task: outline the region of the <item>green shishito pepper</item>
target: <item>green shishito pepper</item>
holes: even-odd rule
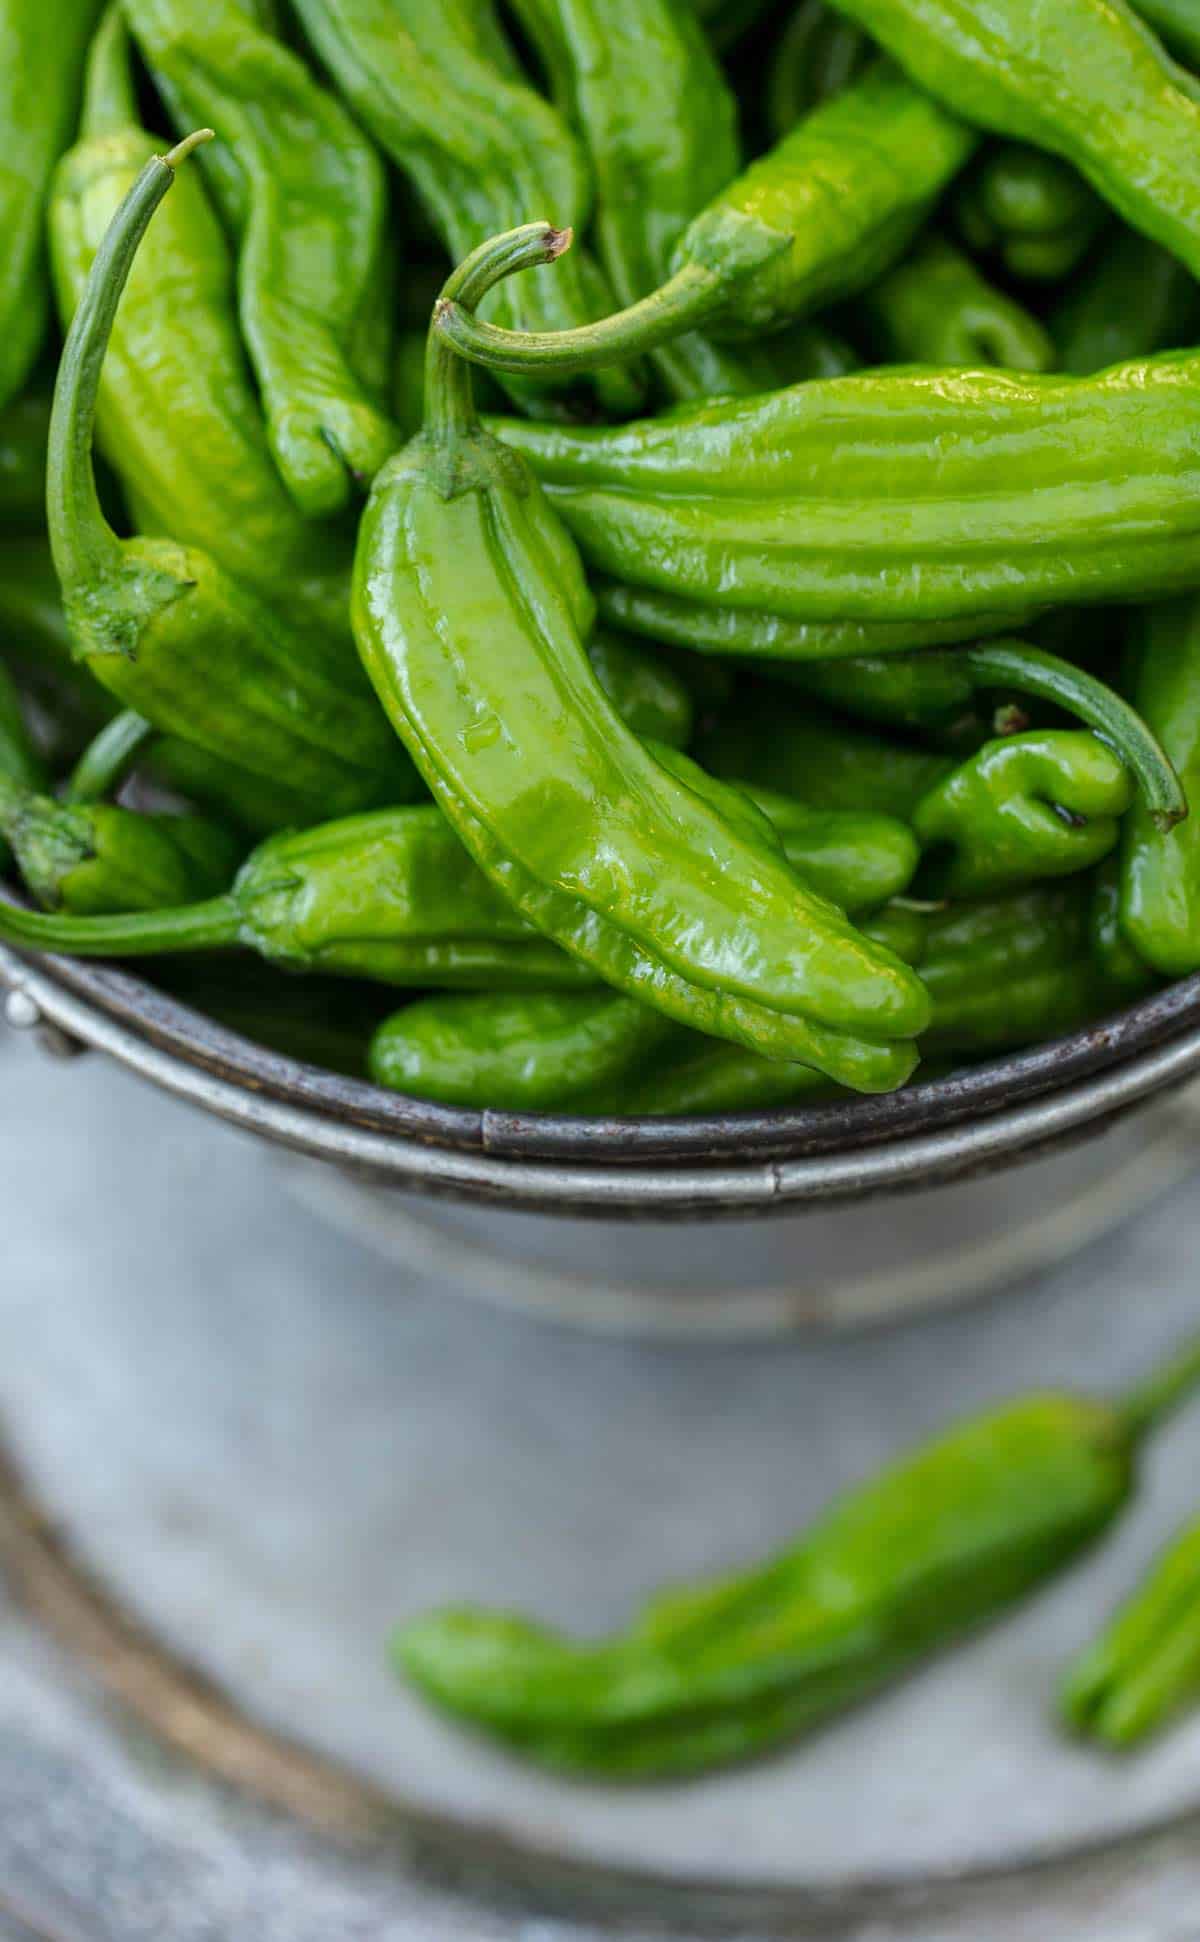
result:
[[[802,119],[857,78],[874,53],[869,40],[855,24],[836,15],[823,0],[799,0],[772,50],[766,88],[766,114],[773,142],[785,138]]]
[[[736,175],[741,162],[735,99],[694,13],[674,0],[516,0],[516,13],[555,81],[555,96],[584,143],[597,189],[596,241],[601,260],[619,303],[628,305],[654,290],[667,273],[673,248],[694,215]],[[655,352],[653,364],[669,396],[679,398],[758,389],[753,369],[705,338],[692,333]]]
[[[395,429],[382,406],[391,378],[391,339],[384,260],[387,213],[386,180],[381,162],[339,100],[318,86],[297,55],[257,25],[238,0],[131,0],[125,11],[137,41],[186,127],[208,121],[223,139],[213,183],[239,244],[238,285],[242,329],[263,397],[268,442],[285,484],[300,510],[310,517],[335,512],[349,501],[352,483],[364,488],[398,442]]]
[[[1071,1731],[1113,1749],[1126,1750],[1163,1728],[1200,1700],[1200,1526],[1193,1525],[1184,1530],[1163,1553],[1139,1589],[1116,1614],[1100,1638],[1078,1658],[1064,1682],[1060,1697],[1061,1715]]]
[[[973,125],[1028,142],[1072,162],[1109,206],[1200,274],[1200,105],[1194,87],[1128,5],[1107,0],[1055,0],[1052,8],[1030,5],[1028,0],[997,0],[987,8],[986,31],[981,30],[978,0],[833,0],[840,12],[864,27],[923,88]]]
[[[1016,370],[1043,371],[1052,368],[1056,360],[1054,344],[1043,326],[1013,298],[989,284],[966,256],[939,237],[927,237],[903,261],[862,294],[857,304],[873,348],[884,361],[970,367],[993,365]]]
[[[3,130],[4,165],[0,183],[0,407],[7,405],[22,389],[37,358],[49,318],[50,290],[44,255],[44,202],[53,168],[70,137],[85,51],[99,7],[99,0],[70,0],[49,18],[30,0],[13,0],[0,11],[0,126]]]
[[[1069,372],[1088,375],[1125,361],[1193,343],[1200,332],[1200,292],[1188,270],[1164,248],[1124,227],[1070,287],[1050,318],[1050,330],[1058,346],[1060,367]]]
[[[590,566],[631,587],[719,613],[769,613],[791,622],[961,623],[971,616],[1147,597],[1188,587],[1200,576],[1200,359],[1178,352],[1120,366],[1091,378],[984,371],[882,370],[796,386],[756,399],[719,399],[613,429],[534,425],[505,419],[492,427],[534,467]],[[460,305],[440,308],[434,328],[461,349]],[[828,635],[816,629],[799,651],[837,653]],[[750,652],[780,652],[788,646],[786,633],[772,648],[755,639]],[[879,651],[880,643],[865,639],[842,651]]]
[[[121,477],[134,523],[142,531],[165,533],[204,550],[223,569],[290,617],[332,637],[349,637],[349,576],[352,548],[347,535],[305,521],[284,486],[274,464],[238,330],[233,255],[194,170],[186,172],[141,245],[106,349],[97,410],[97,442]],[[110,8],[92,45],[78,142],[58,167],[50,203],[51,250],[64,326],[69,323],[109,224],[140,171],[162,147],[139,123],[130,65],[127,31],[119,9]]]
[[[96,493],[91,450],[98,383],[112,323],[137,247],[181,160],[204,134],[147,163],[106,231],[72,321],[55,386],[48,461],[47,513],[53,555],[77,657],[116,698],[160,727],[309,800],[308,819],[411,796],[417,781],[353,658],[338,641],[325,646],[307,630],[294,633],[257,596],[222,571],[201,549],[163,538],[118,539],[106,520]]]
[[[717,805],[676,762],[669,767],[626,729],[597,684],[583,647],[593,610],[575,547],[526,466],[479,426],[472,399],[470,368],[431,330],[425,430],[379,475],[360,528],[353,618],[360,654],[390,718],[464,845],[528,920],[617,987],[680,1020],[778,1056],[805,1060],[857,1090],[888,1090],[907,1077],[928,1010],[918,979],[890,953],[867,941],[835,907],[804,888],[738,799]],[[547,224],[532,224],[484,246],[450,278],[446,293],[470,308],[502,276],[559,254],[566,239]]]
[[[1122,838],[1119,921],[1122,933],[1146,964],[1169,977],[1181,977],[1200,969],[1200,815],[1164,832],[1137,803],[1125,823]],[[1194,596],[1149,607],[1137,615],[1130,644],[1130,694],[1152,730],[1158,735],[1194,800],[1200,791],[1200,720],[1196,706],[1200,680],[1200,601]]]
[[[1033,281],[1057,281],[1069,274],[1087,253],[1106,220],[1106,206],[1076,171],[1055,156],[1015,143],[1001,143],[987,149],[954,196],[959,230],[972,250],[997,256],[1008,274]]]
[[[1139,1456],[1147,1436],[1200,1382],[1200,1351],[1193,1344],[1140,1390],[1111,1402],[1062,1393],[1040,1393],[997,1406],[919,1447],[883,1474],[845,1493],[788,1549],[754,1569],[653,1597],[622,1634],[586,1645],[516,1616],[454,1606],[401,1626],[391,1646],[395,1667],[435,1705],[543,1765],[585,1775],[630,1781],[706,1770],[819,1726],[1005,1610],[1075,1558],[1117,1519],[1136,1487]]]
[[[702,323],[721,335],[758,337],[863,288],[903,255],[942,189],[974,151],[979,136],[886,62],[879,62],[840,95],[823,105],[723,191],[689,224],[674,253],[674,274],[657,290],[600,323],[557,333],[515,333],[474,317],[467,308],[447,308],[441,323],[460,352],[501,371],[543,378],[578,371],[655,348]]]
[[[591,187],[580,145],[555,109],[529,86],[495,16],[492,0],[372,0],[296,0],[303,27],[358,119],[411,182],[452,259],[460,260],[489,236],[552,210],[562,222],[583,230],[590,214]],[[539,273],[497,293],[495,315],[517,329],[557,330],[582,324],[611,309],[611,293],[599,266],[579,251],[562,276]],[[592,386],[602,409],[623,415],[635,408],[641,390],[629,371],[597,371]],[[515,392],[527,409],[553,409],[552,394],[525,386]]]

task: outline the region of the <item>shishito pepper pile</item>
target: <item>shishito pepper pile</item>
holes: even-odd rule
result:
[[[1188,0],[693,0],[121,0],[59,0],[53,29],[29,0],[0,0],[0,824],[11,892],[0,899],[0,938],[24,948],[144,958],[188,1001],[305,1060],[461,1106],[645,1114],[769,1107],[833,1087],[879,1093],[905,1084],[924,1057],[943,1067],[1064,1033],[1200,965],[1200,675],[1200,10]],[[824,1720],[1028,1590],[1108,1525],[1130,1495],[1143,1436],[1200,1381],[1195,1347],[1123,1402],[1027,1398],[962,1427],[844,1499],[778,1560],[722,1583],[658,1598],[616,1639],[580,1645],[503,1614],[444,1611],[400,1632],[397,1659],[433,1700],[537,1760],[611,1778],[698,1770]],[[1185,1533],[1063,1686],[1070,1726],[1122,1746],[1167,1720],[1200,1690],[1196,1533]]]
[[[649,1113],[764,1107],[836,1088],[887,1092],[932,1058],[940,1067],[1061,1034],[1200,964],[1200,819],[1186,815],[1200,766],[1200,373],[1189,345],[1200,333],[1200,40],[1179,0],[1070,0],[1056,9],[989,0],[984,36],[970,0],[704,5],[675,0],[295,0],[293,13],[231,0],[71,0],[52,52],[29,0],[0,0],[0,209],[9,246],[0,285],[0,826],[21,898],[0,901],[0,936],[23,947],[132,958],[218,952],[204,1002],[287,1050],[295,1002],[241,1004],[291,971],[326,973],[310,1000],[339,1015],[334,1064],[417,1095],[470,1107]]]

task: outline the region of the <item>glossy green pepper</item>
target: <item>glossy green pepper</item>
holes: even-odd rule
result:
[[[1115,852],[1103,861],[1093,876],[1089,925],[1090,947],[1093,961],[1109,988],[1131,1000],[1153,988],[1157,980],[1155,974],[1140,956],[1125,934],[1120,921],[1121,884],[1121,864],[1119,852]]]
[[[1122,932],[1145,963],[1169,977],[1183,976],[1200,969],[1200,814],[1167,831],[1160,830],[1139,804],[1127,819],[1122,839],[1120,921]],[[1200,803],[1200,600],[1193,596],[1144,609],[1134,620],[1128,689],[1138,710],[1162,742],[1192,800]]]
[[[1056,360],[1054,344],[1043,326],[1015,300],[986,281],[969,259],[938,235],[922,239],[906,259],[862,293],[857,304],[873,348],[883,361],[969,367],[992,365],[1018,370],[1041,371],[1052,368]]]
[[[353,546],[347,532],[315,526],[303,517],[285,488],[271,457],[261,410],[239,335],[234,259],[197,173],[187,170],[139,248],[106,350],[97,407],[97,443],[121,477],[135,527],[200,547],[224,570],[278,608],[293,624],[310,626],[328,641],[349,637],[349,573]],[[57,170],[50,203],[51,249],[64,326],[70,322],[109,224],[142,168],[163,146],[141,126],[133,88],[127,32],[119,9],[109,7],[90,53],[80,136]]]
[[[692,738],[693,706],[687,687],[678,674],[638,643],[607,630],[598,630],[590,639],[586,649],[593,671],[617,714],[636,736],[684,749]]]
[[[590,211],[591,185],[581,148],[559,114],[528,85],[502,35],[491,0],[441,0],[432,10],[425,0],[296,0],[308,36],[359,120],[414,185],[426,212],[453,259],[461,259],[491,234],[548,214],[583,231]],[[519,329],[560,329],[583,323],[611,309],[611,293],[600,269],[584,252],[577,252],[562,277],[543,272],[506,287],[495,299],[497,318]],[[623,414],[635,408],[640,389],[629,372],[598,371],[591,386],[602,409]],[[525,385],[515,391],[525,408],[551,409],[552,397]]]
[[[723,607],[678,597],[657,587],[631,586],[597,575],[591,582],[601,618],[622,629],[701,654],[770,661],[778,667],[845,657],[877,657],[972,640],[1006,632],[1017,621],[1029,620],[1031,613],[976,615],[941,622],[800,621],[775,614],[736,607]]]
[[[672,251],[691,219],[737,174],[741,161],[735,99],[694,12],[676,0],[515,0],[515,11],[548,70],[557,77],[556,99],[580,136],[589,159],[596,189],[596,241],[600,258],[618,302],[627,306],[654,290],[668,273]],[[656,351],[653,363],[669,397],[679,398],[756,389],[753,370],[707,339],[693,332]]]
[[[1171,250],[1200,275],[1200,106],[1189,82],[1130,8],[1113,0],[1057,0],[1051,9],[1029,0],[992,0],[981,32],[978,0],[833,0],[839,11],[865,28],[932,95],[981,128],[1028,142],[1072,162],[1102,199],[1134,227]]]
[[[877,62],[858,81],[816,111],[712,200],[688,227],[675,250],[673,275],[659,289],[599,324],[561,333],[513,333],[479,320],[467,308],[445,304],[440,324],[460,352],[496,370],[533,376],[580,370],[655,348],[703,322],[721,335],[758,337],[863,288],[900,257],[923,223],[936,197],[973,152],[978,136],[885,62]]]
[[[1195,1706],[1200,1696],[1200,1524],[1186,1527],[1158,1558],[1143,1583],[1114,1616],[1102,1634],[1074,1663],[1063,1684],[1059,1698],[1062,1718],[1074,1733],[1120,1751],[1138,1744]]]
[[[820,809],[848,812],[867,810],[909,823],[918,803],[954,766],[945,754],[870,733],[778,691],[759,690],[739,693],[704,730],[696,743],[699,760],[714,774],[775,790]]]
[[[18,395],[0,411],[0,530],[6,533],[37,532],[44,526],[46,453],[51,399],[49,390],[37,386]]]
[[[379,159],[339,101],[317,84],[296,54],[256,24],[236,0],[130,0],[125,12],[139,45],[187,127],[206,121],[221,135],[220,170],[212,180],[238,241],[238,292],[242,329],[262,394],[268,442],[286,487],[304,515],[334,513],[349,501],[352,483],[364,488],[397,444],[397,433],[381,403],[390,380],[391,355],[384,259],[387,218],[386,180]]]
[[[433,1703],[545,1765],[619,1780],[700,1771],[822,1723],[999,1614],[1078,1556],[1125,1508],[1136,1486],[1140,1454],[1147,1436],[1200,1382],[1200,1353],[1193,1344],[1139,1392],[1110,1402],[1050,1391],[1001,1404],[921,1445],[882,1474],[843,1495],[787,1549],[760,1566],[654,1597],[616,1637],[584,1645],[518,1617],[456,1606],[404,1624],[391,1644],[395,1667]]]
[[[39,355],[49,316],[49,281],[44,256],[43,222],[45,198],[54,165],[69,140],[77,108],[80,78],[87,45],[99,8],[99,0],[65,0],[50,17],[30,0],[7,0],[0,12],[0,145],[5,159],[0,181],[0,235],[4,240],[0,265],[0,409],[21,392]]]
[[[906,966],[862,937],[835,907],[803,888],[777,849],[728,803],[716,806],[677,756],[669,767],[626,730],[595,680],[582,645],[591,622],[591,602],[574,546],[525,465],[478,426],[468,367],[431,331],[425,431],[379,476],[360,529],[354,604],[355,638],[384,706],[463,843],[525,916],[613,985],[680,1020],[774,1054],[809,1061],[857,1090],[889,1089],[912,1070],[912,1038],[927,1022],[923,990]],[[470,307],[503,275],[560,252],[565,239],[543,223],[483,245],[451,278],[446,293]]]
[[[778,142],[788,135],[804,117],[857,79],[874,54],[869,39],[860,29],[830,10],[823,0],[801,0],[791,14],[773,50],[767,81],[766,103],[767,119],[772,140]]]
[[[978,740],[984,726],[977,707],[978,686],[964,658],[956,653],[935,652],[871,655],[819,661],[763,661],[759,664],[763,677],[795,688],[856,719],[901,729],[927,733],[952,746]]]
[[[1094,378],[982,371],[885,370],[808,384],[755,399],[720,399],[612,429],[539,426],[504,419],[494,429],[532,464],[592,568],[626,584],[715,609],[772,613],[795,621],[940,622],[1005,611],[1131,599],[1187,587],[1200,577],[1200,359],[1179,353],[1123,365]],[[879,651],[867,640],[847,651]]]
[[[913,827],[923,846],[940,854],[927,858],[924,881],[932,891],[952,897],[989,896],[1046,878],[1071,874],[1092,867],[1113,849],[1120,835],[1120,822],[1135,797],[1132,778],[1116,755],[1095,736],[1071,730],[1044,730],[990,741],[923,797],[913,811]]]
[[[1136,232],[1123,227],[1068,290],[1050,318],[1050,330],[1058,346],[1060,366],[1064,371],[1088,375],[1122,362],[1194,342],[1200,328],[1200,293],[1192,276],[1174,256]]]
[[[56,382],[48,465],[48,520],[54,560],[77,657],[123,705],[216,755],[308,798],[310,817],[403,798],[415,790],[415,777],[353,660],[337,643],[325,648],[307,633],[293,634],[254,594],[227,575],[200,549],[160,538],[117,539],[99,505],[90,455],[98,380],[112,321],[141,237],[173,179],[175,166],[198,138],[190,138],[168,156],[148,161],[107,231],[73,319]]]
[[[1015,142],[989,146],[957,190],[954,200],[960,232],[973,251],[997,257],[1010,275],[1034,281],[1057,281],[1070,274],[1091,247],[1107,218],[1106,206],[1076,171],[1057,157]]]
[[[0,936],[19,945],[86,956],[163,956],[181,952],[244,949],[288,970],[334,973],[404,986],[535,990],[578,987],[591,981],[585,968],[533,931],[477,869],[437,809],[431,806],[374,812],[272,837],[249,856],[228,894],[178,908],[163,908],[124,917],[63,918],[0,905]]]

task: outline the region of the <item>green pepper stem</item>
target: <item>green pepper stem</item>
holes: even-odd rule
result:
[[[978,685],[1010,686],[1022,693],[1057,704],[1085,721],[1130,770],[1158,829],[1168,830],[1189,814],[1184,790],[1168,757],[1140,715],[1104,683],[1063,659],[1019,640],[993,640],[965,650],[965,659]]]
[[[220,949],[238,945],[242,921],[235,896],[227,895],[204,902],[163,910],[92,916],[75,916],[33,911],[0,898],[0,941],[22,948],[60,952],[79,957],[130,957]]]
[[[474,429],[478,423],[469,367],[454,351],[438,323],[444,309],[462,304],[468,313],[503,278],[524,269],[553,262],[570,247],[573,237],[572,229],[558,229],[546,222],[534,222],[491,238],[472,252],[452,271],[435,306],[427,342],[425,386],[425,432],[438,444]]]
[[[81,123],[82,138],[89,139],[140,125],[130,63],[128,30],[119,4],[110,4],[105,10],[93,39],[87,62]]]
[[[447,291],[435,311],[434,326],[460,356],[491,369],[532,375],[563,374],[634,358],[696,327],[722,307],[728,292],[728,279],[697,263],[687,263],[654,293],[593,324],[558,332],[519,332],[482,322]]]
[[[1132,1435],[1138,1439],[1158,1426],[1200,1386],[1200,1338],[1191,1341],[1142,1384],[1126,1394],[1121,1404],[1121,1410]]]
[[[117,715],[94,738],[76,764],[63,793],[63,798],[67,803],[80,804],[102,802],[115,793],[144,749],[158,734],[157,729],[142,716],[131,710]]]
[[[47,519],[55,568],[64,590],[92,590],[97,579],[113,569],[120,555],[120,542],[103,514],[96,488],[92,456],[95,409],[103,361],[116,311],[141,238],[173,179],[175,167],[200,143],[213,138],[211,129],[195,131],[163,157],[150,158],[123,201],[101,243],[67,336],[55,386],[47,452]]]

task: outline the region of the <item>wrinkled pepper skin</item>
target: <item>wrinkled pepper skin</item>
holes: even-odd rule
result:
[[[440,307],[440,326],[459,352],[494,370],[537,375],[587,369],[656,347],[700,322],[720,337],[757,339],[867,286],[904,253],[941,191],[971,156],[979,136],[882,60],[840,95],[824,104],[710,202],[688,227],[675,249],[673,276],[648,296],[594,326],[571,332],[524,334],[494,328],[452,302]]]
[[[1140,956],[1125,934],[1120,922],[1121,862],[1119,850],[1105,859],[1095,872],[1092,885],[1089,931],[1092,960],[1109,988],[1127,1002],[1152,990],[1159,979]]]
[[[789,664],[862,656],[877,657],[983,638],[1006,631],[1016,620],[1029,620],[1029,612],[1016,615],[979,614],[942,622],[801,621],[739,607],[723,607],[678,597],[657,587],[629,586],[598,576],[592,582],[600,618],[621,629],[700,654],[770,661],[780,669]]]
[[[581,642],[591,624],[591,602],[571,540],[525,466],[477,424],[468,368],[432,332],[425,431],[378,479],[360,529],[354,600],[355,638],[381,700],[440,805],[472,854],[526,918],[618,988],[679,1020],[780,1056],[811,1062],[857,1090],[886,1090],[902,1082],[913,1065],[912,1039],[928,1020],[923,989],[905,965],[861,936],[839,910],[803,888],[771,841],[701,793],[697,783],[630,735],[595,680]],[[446,290],[470,307],[499,276],[562,248],[560,233],[536,224],[486,245],[453,276]]]
[[[1058,281],[1069,274],[1086,255],[1107,219],[1106,207],[1078,173],[1056,157],[1017,143],[1001,143],[988,148],[959,188],[954,199],[960,233],[972,250],[996,257],[1010,276],[1031,281]]]
[[[1198,1357],[1193,1346],[1136,1395],[1110,1402],[1051,1391],[1000,1404],[926,1442],[874,1478],[843,1494],[786,1551],[727,1578],[658,1594],[615,1637],[583,1645],[519,1617],[466,1607],[446,1608],[402,1626],[393,1638],[394,1665],[435,1705],[549,1767],[627,1781],[700,1771],[820,1724],[1004,1610],[1075,1559],[1125,1509],[1135,1487],[1143,1437],[1196,1386]]]
[[[389,1090],[481,1110],[645,1113],[725,1110],[725,1102],[736,1107],[739,1084],[767,1091],[766,1104],[829,1088],[829,1080],[807,1067],[766,1059],[728,1041],[700,1036],[631,999],[601,991],[566,995],[492,993],[485,997],[438,996],[414,1003],[381,1024],[370,1043],[370,1074]],[[920,961],[923,932],[919,913],[886,910],[862,922],[863,932],[913,964]],[[688,1098],[689,1064],[699,1069],[696,1105]],[[655,1103],[664,1089],[674,1102],[667,1107]]]
[[[1195,280],[1175,257],[1136,232],[1122,227],[1066,293],[1050,318],[1050,329],[1058,348],[1058,362],[1062,370],[1087,376],[1121,362],[1192,344],[1200,332],[1200,295]]]
[[[528,85],[502,35],[491,0],[442,0],[432,9],[425,0],[297,0],[297,10],[309,37],[355,115],[411,182],[452,259],[460,260],[490,235],[547,215],[582,232],[590,214],[591,184],[579,144],[553,107]],[[496,319],[518,330],[560,330],[585,323],[611,309],[612,294],[597,264],[579,250],[562,277],[545,270],[507,286],[494,298]],[[623,415],[635,408],[640,390],[631,372],[597,372],[592,388],[602,409]],[[552,394],[519,385],[514,394],[527,409],[552,409]]]
[[[977,687],[964,657],[953,653],[928,652],[908,654],[859,656],[825,661],[762,661],[762,676],[798,689],[850,717],[888,727],[931,734],[951,746],[977,739],[982,725],[976,704]]]
[[[515,11],[549,72],[558,77],[556,99],[585,146],[596,189],[596,247],[618,303],[626,306],[653,291],[668,274],[672,251],[689,222],[737,173],[741,163],[736,101],[692,8],[678,0],[515,0]],[[754,373],[732,354],[693,332],[656,351],[652,362],[668,396],[675,399],[755,390]]]
[[[523,923],[506,899],[481,875],[438,810],[431,806],[374,812],[272,837],[250,855],[228,893],[210,901],[123,917],[63,918],[0,906],[0,935],[26,947],[64,950],[80,956],[163,956],[181,952],[242,949],[288,971],[330,973],[402,986],[534,990],[577,988],[591,981],[585,969]]]
[[[623,583],[720,609],[764,611],[799,621],[936,622],[1052,604],[1126,600],[1179,590],[1200,576],[1200,358],[1176,354],[1125,364],[1094,378],[984,372],[881,371],[803,385],[753,400],[722,399],[609,430],[528,425],[507,418],[494,427],[533,466],[591,567]]]
[[[147,911],[213,897],[228,885],[240,862],[243,845],[219,822],[188,815],[148,815],[106,804],[66,804],[46,795],[15,789],[0,780],[0,828],[8,840],[27,888],[44,908],[80,917]]]
[[[1089,934],[1089,888],[1086,880],[1068,880],[992,901],[954,907],[930,915],[922,974],[933,1004],[933,1023],[922,1042],[923,1056],[980,1057],[1059,1037],[1129,1001],[1127,993],[1115,987],[1091,954]]]
[[[1200,812],[1165,833],[1156,828],[1140,804],[1135,804],[1122,830],[1120,924],[1124,936],[1147,965],[1169,977],[1182,977],[1200,969]],[[1194,596],[1145,608],[1136,618],[1132,632],[1128,693],[1173,760],[1191,802],[1200,805],[1200,600]]]
[[[0,531],[6,534],[22,532],[37,533],[45,526],[45,469],[50,410],[50,392],[39,385],[20,394],[0,411]]]
[[[390,383],[391,355],[384,259],[387,218],[386,180],[381,162],[335,96],[318,86],[297,55],[254,23],[237,0],[130,0],[125,15],[150,66],[166,83],[170,105],[188,127],[207,122],[222,140],[222,166],[213,181],[238,240],[238,291],[242,329],[263,398],[268,442],[284,483],[301,512],[311,518],[336,512],[350,501],[352,484],[364,489],[399,441],[381,402]]]
[[[698,740],[697,757],[712,773],[779,792],[818,809],[848,812],[867,810],[909,823],[919,801],[951,772],[955,764],[947,755],[882,737],[838,720],[807,704],[772,690],[740,693]]]
[[[1166,51],[1122,0],[1056,0],[1052,8],[1036,0],[990,0],[982,14],[977,0],[834,0],[840,12],[862,25],[924,89],[975,126],[1031,143],[1074,164],[1103,200],[1135,228],[1168,248],[1200,276],[1200,105]]]
[[[58,0],[51,13],[27,0],[3,0],[0,10],[0,224],[0,407],[8,405],[22,390],[37,359],[49,320],[50,294],[43,230],[45,200],[53,169],[72,132],[85,54],[101,0]]]
[[[913,828],[925,849],[949,852],[943,865],[934,858],[930,888],[950,897],[990,896],[1047,878],[1069,875],[1092,867],[1114,848],[1120,835],[1120,821],[1135,800],[1133,780],[1117,756],[1094,735],[1074,730],[1043,730],[989,741],[920,800],[913,812]]]
[[[936,235],[920,242],[907,258],[861,294],[859,305],[873,348],[882,361],[977,368],[990,365],[1022,371],[1044,371],[1053,368],[1056,358],[1053,342],[1041,324],[1010,296],[989,284],[965,255]]]
[[[300,515],[272,461],[261,411],[239,334],[234,260],[197,172],[184,172],[139,249],[105,355],[97,412],[98,447],[120,475],[134,524],[142,532],[163,533],[202,549],[224,570],[280,609],[292,623],[349,643],[349,577],[352,549],[348,534],[315,526]],[[55,173],[49,216],[52,257],[63,325],[69,325],[109,224],[142,168],[164,146],[138,124],[125,26],[118,10],[109,8],[92,47],[79,140]]]
[[[1069,1671],[1060,1694],[1060,1714],[1071,1732],[1117,1751],[1136,1746],[1195,1706],[1200,1696],[1200,1525],[1184,1529],[1159,1557],[1141,1585]]]
[[[186,142],[169,157],[148,162],[106,233],[74,316],[59,369],[50,434],[47,507],[52,550],[77,657],[118,700],[162,729],[311,799],[310,818],[406,798],[416,781],[358,669],[344,655],[306,649],[309,635],[291,635],[270,610],[198,549],[155,538],[118,539],[104,517],[96,493],[91,454],[96,393],[111,323],[141,237],[172,181],[175,162],[190,148]]]

